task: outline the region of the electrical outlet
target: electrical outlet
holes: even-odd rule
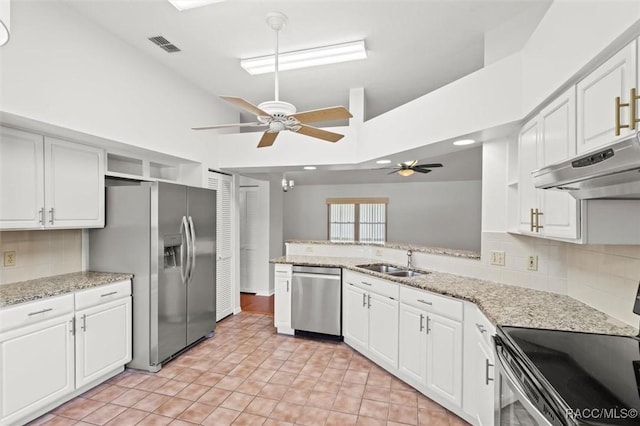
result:
[[[537,271],[538,269],[538,256],[529,256],[527,262],[527,270],[532,271]]]
[[[375,252],[375,256],[380,257],[382,256],[382,250],[380,249],[376,249]]]
[[[16,252],[14,251],[5,251],[3,254],[4,258],[4,262],[3,263],[5,267],[15,266],[16,264]]]
[[[495,250],[497,251],[491,251],[491,264],[493,265],[500,266],[504,266],[505,264],[505,252],[503,251],[499,251]]]
[[[308,246],[305,247],[305,252],[312,253],[314,251],[313,246],[308,245]]]

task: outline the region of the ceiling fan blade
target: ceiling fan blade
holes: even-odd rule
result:
[[[265,131],[257,147],[260,148],[272,146],[275,141],[277,137],[279,132],[271,132]]]
[[[415,167],[430,168],[443,167],[443,165],[439,163],[435,163],[431,164],[420,164],[413,166]]]
[[[296,132],[312,137],[324,140],[330,142],[336,142],[343,138],[344,135],[327,131],[325,130],[314,127],[301,124]]]
[[[433,170],[429,169],[415,167],[412,169],[416,172],[423,173],[429,173]]]
[[[290,116],[295,118],[302,123],[307,123],[352,118],[352,114],[343,106],[335,106],[337,107],[332,107],[321,109],[305,111],[294,114]]]
[[[398,172],[398,169],[396,169],[392,171],[386,174],[389,175],[394,174]]]
[[[217,129],[235,127],[250,127],[261,126],[265,125],[265,124],[257,122],[252,122],[254,123],[247,123],[225,124],[217,125],[198,127],[193,127],[192,130],[200,130]]]
[[[220,96],[220,98],[240,108],[250,112],[257,116],[261,116],[270,117],[271,115],[267,113],[258,107],[254,105],[248,101],[242,98],[238,97],[224,96]]]

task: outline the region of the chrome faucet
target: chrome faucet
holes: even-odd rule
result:
[[[407,251],[407,268],[411,268],[413,267],[412,262],[412,249],[409,248]]]

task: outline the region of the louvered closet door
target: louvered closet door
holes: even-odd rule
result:
[[[217,191],[216,250],[216,281],[217,285],[216,290],[216,322],[233,313],[233,279],[232,275],[233,255],[232,233],[233,235],[232,218],[233,185],[231,176],[215,173],[210,173],[208,180],[208,187]]]

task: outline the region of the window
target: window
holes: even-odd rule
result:
[[[388,202],[388,198],[331,198],[326,200],[328,207],[328,239],[333,242],[351,242],[384,243],[386,240],[386,207]]]

